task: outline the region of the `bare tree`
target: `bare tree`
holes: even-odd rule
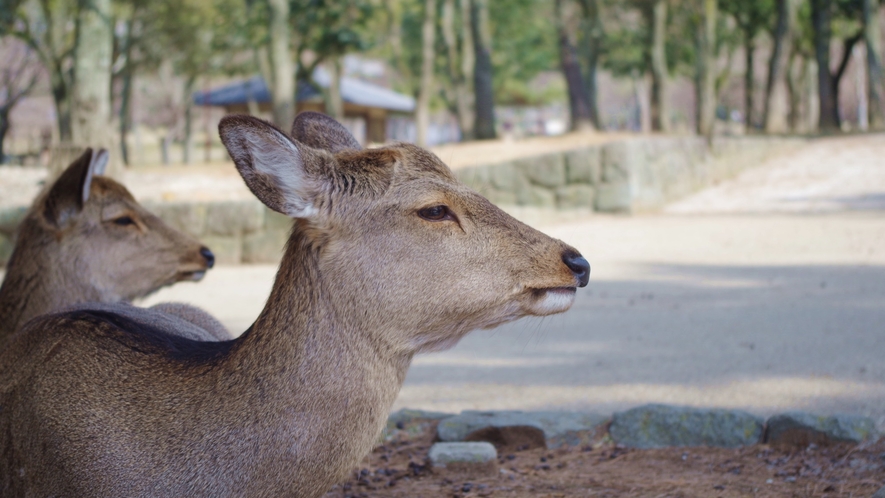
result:
[[[773,50],[770,60],[766,85],[765,103],[763,120],[766,133],[782,133],[788,131],[788,113],[787,109],[788,77],[794,27],[799,2],[795,0],[777,0],[777,20],[773,34],[774,43]]]
[[[23,43],[11,38],[2,38],[0,42],[0,54],[2,54],[0,65],[0,164],[4,163],[6,159],[4,140],[10,128],[10,114],[14,107],[33,90],[43,71],[35,52]]]
[[[435,51],[436,13],[436,0],[424,0],[424,13],[422,27],[422,49],[421,84],[419,88],[416,113],[417,135],[417,145],[426,146],[428,142],[428,134],[430,119],[430,100],[433,93],[433,80]]]
[[[707,137],[711,137],[715,118],[716,98],[716,26],[718,11],[718,6],[716,0],[699,0],[699,28],[696,34],[697,53],[696,58],[695,90],[696,94],[696,117],[697,133]]]
[[[600,0],[580,0],[581,11],[582,15],[581,26],[583,33],[582,50],[585,56],[585,66],[584,79],[589,107],[590,121],[597,130],[601,127],[598,103],[598,86],[597,75],[600,57],[603,50],[604,36],[600,6]]]
[[[650,66],[652,79],[651,96],[651,124],[653,130],[665,132],[670,131],[668,90],[669,82],[669,73],[666,55],[666,37],[668,10],[667,0],[653,0],[645,3],[642,9],[651,32],[650,41]]]
[[[570,130],[594,129],[593,122],[591,115],[589,98],[575,47],[570,38],[567,25],[567,16],[562,4],[562,0],[555,0],[555,11],[561,68],[567,85],[570,114]]]
[[[288,129],[294,120],[295,112],[295,73],[290,50],[290,30],[289,26],[290,6],[288,0],[268,0],[270,15],[268,54],[272,79],[269,83],[272,100],[274,123],[284,129]]]
[[[879,16],[879,0],[863,0],[863,12],[864,40],[867,50],[867,75],[868,79],[867,86],[869,106],[869,119],[870,129],[877,130],[885,129],[885,110],[883,106],[885,102],[883,95],[885,80],[883,75],[881,38],[878,20]]]
[[[113,43],[113,31],[110,0],[82,0],[77,20],[77,46],[74,61],[74,83],[72,95],[72,140],[75,146],[112,149],[112,137],[109,131],[111,119],[111,100],[110,96],[111,66]]]
[[[479,139],[492,139],[496,137],[494,112],[493,69],[491,58],[491,45],[492,41],[487,0],[471,0],[471,28],[473,37],[475,53],[474,81],[475,103],[475,136]]]
[[[831,23],[832,19],[832,0],[811,0],[815,55],[818,66],[818,94],[820,110],[819,127],[822,132],[833,132],[839,130],[838,102],[836,98],[836,90],[833,85],[834,81],[830,72],[830,40],[832,33]]]
[[[443,37],[446,48],[447,67],[451,93],[447,98],[451,103],[452,109],[457,118],[461,132],[462,140],[470,140],[473,135],[473,97],[470,86],[472,82],[474,50],[469,21],[469,6],[467,0],[461,0],[460,7],[462,11],[461,16],[462,23],[460,31],[456,31],[455,25],[456,15],[456,5],[455,0],[444,0],[442,12],[441,25]]]

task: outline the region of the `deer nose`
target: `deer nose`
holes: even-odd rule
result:
[[[215,261],[215,256],[209,248],[202,246],[200,250],[200,254],[202,255],[206,262],[208,268],[213,268]]]
[[[578,287],[585,287],[588,282],[591,269],[587,260],[576,252],[568,251],[563,254],[562,259],[565,264],[574,274],[578,282]]]

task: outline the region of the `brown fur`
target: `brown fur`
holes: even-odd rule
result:
[[[70,165],[56,181],[37,198],[20,226],[16,244],[0,292],[0,343],[33,317],[88,302],[120,302],[144,296],[164,286],[187,280],[199,280],[211,265],[200,251],[205,249],[197,240],[170,227],[138,204],[124,186],[109,178],[100,176],[107,152],[87,150],[80,158]],[[134,222],[130,225],[119,225],[114,221],[127,216]]]
[[[251,328],[235,341],[191,342],[117,312],[84,310],[44,317],[31,322],[0,357],[0,495],[320,497],[370,450],[384,424],[414,353],[452,346],[471,329],[492,327],[524,316],[563,312],[570,306],[575,287],[587,282],[564,263],[565,256],[578,257],[572,248],[513,219],[458,181],[433,154],[405,143],[377,151],[332,153],[298,144],[268,124],[250,117],[226,117],[220,125],[221,136],[249,187],[271,207],[297,218],[268,303]],[[421,217],[427,206],[447,205],[453,216],[437,222]],[[344,127],[326,122],[304,127],[313,133],[340,134]]]

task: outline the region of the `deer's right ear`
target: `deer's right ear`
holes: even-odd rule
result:
[[[89,197],[93,177],[103,173],[107,163],[107,151],[102,149],[93,153],[93,149],[87,148],[81,156],[73,162],[68,167],[58,178],[52,186],[46,199],[44,210],[44,216],[48,222],[60,228],[67,224],[70,219],[78,214],[82,209]]]
[[[286,134],[267,122],[250,116],[227,116],[220,121],[219,128],[220,137],[246,184],[256,197],[273,210],[295,218],[307,218],[315,214],[315,209],[310,199],[310,180],[305,171],[303,157],[298,145]]]

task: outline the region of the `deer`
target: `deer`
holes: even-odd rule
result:
[[[365,150],[336,120],[314,112],[297,115],[290,134],[252,116],[225,116],[218,125],[221,138],[246,185],[266,206],[293,218],[293,227],[267,304],[247,332],[229,341],[193,341],[113,311],[113,305],[97,310],[85,308],[41,317],[29,323],[0,356],[0,493],[4,496],[275,496],[319,497],[348,474],[374,446],[415,354],[448,349],[473,329],[486,329],[527,316],[545,316],[569,310],[579,288],[587,285],[591,266],[576,249],[518,221],[457,180],[449,168],[431,152],[403,142]]]
[[[191,236],[173,229],[138,204],[124,186],[110,178],[102,176],[108,161],[108,151],[87,149],[81,156],[70,164],[55,181],[36,198],[19,227],[17,239],[0,291],[0,344],[34,317],[86,303],[118,303],[145,296],[165,286],[184,281],[199,281],[214,264],[214,253]],[[164,303],[156,306],[152,320],[186,320],[192,324],[180,324],[182,333],[194,339],[211,340],[230,339],[230,333],[203,310],[183,304]]]

